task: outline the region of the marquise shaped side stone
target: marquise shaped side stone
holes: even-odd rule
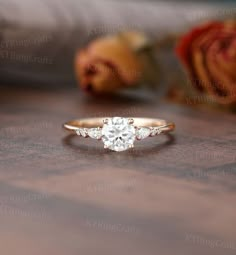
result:
[[[94,139],[101,139],[102,135],[102,132],[100,128],[90,128],[89,130],[88,128],[88,133],[89,137],[93,138]]]
[[[150,135],[151,131],[148,127],[141,127],[137,129],[136,135],[137,139],[141,140],[146,138]]]

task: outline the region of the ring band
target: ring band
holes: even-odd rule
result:
[[[67,130],[73,133],[86,138],[88,137],[99,140],[102,140],[104,144],[104,148],[113,150],[114,151],[124,151],[130,148],[134,148],[134,140],[142,140],[148,137],[152,137],[156,136],[160,134],[165,134],[175,129],[175,124],[161,119],[141,118],[107,117],[102,118],[88,118],[69,121],[62,126]]]

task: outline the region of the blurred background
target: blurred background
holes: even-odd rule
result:
[[[76,51],[95,38],[99,37],[106,34],[113,34],[121,31],[132,30],[137,30],[145,33],[155,41],[159,41],[168,36],[177,35],[206,20],[232,18],[235,14],[234,1],[134,1],[123,1],[101,0],[97,1],[73,0],[64,1],[60,0],[44,0],[40,1],[26,0],[19,1],[15,0],[0,0],[0,38],[1,42],[0,53],[0,78],[3,84],[18,84],[22,82],[25,84],[30,84],[35,86],[41,84],[60,86],[72,86],[76,83],[74,61]]]
[[[0,253],[6,255],[145,255],[232,255],[236,253],[236,227],[235,223],[236,207],[236,134],[235,130],[236,78],[236,1],[225,1],[91,0],[0,0],[0,202]],[[67,135],[61,127],[64,122],[76,118],[106,116],[126,116],[160,118],[176,122],[176,130],[171,137],[160,136],[135,142],[135,149],[122,153],[114,153],[104,150],[101,142]]]

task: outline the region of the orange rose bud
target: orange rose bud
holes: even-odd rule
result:
[[[142,76],[143,69],[141,61],[135,52],[135,48],[139,43],[143,43],[145,37],[141,34],[133,32],[127,32],[125,33],[101,38],[94,41],[85,49],[80,50],[76,55],[75,62],[75,69],[77,78],[82,89],[88,92],[97,94],[100,93],[112,93],[118,90],[131,87],[138,83]]]
[[[205,93],[214,98],[217,103],[226,104],[236,103],[236,21],[227,21],[225,22],[212,22],[201,26],[194,29],[189,33],[183,37],[181,39],[176,49],[176,53],[186,68],[194,85],[198,91]]]

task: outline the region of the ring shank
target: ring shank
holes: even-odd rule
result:
[[[74,120],[66,122],[63,126],[66,130],[72,131],[76,131],[79,128],[91,128],[102,127],[104,123],[103,124],[104,119],[108,119],[110,117],[105,117],[101,118],[87,118]],[[175,126],[175,124],[170,122],[168,122],[162,119],[142,118],[133,118],[131,117],[129,118],[134,120],[133,126],[144,127],[162,127],[163,132],[168,132],[174,130]]]

